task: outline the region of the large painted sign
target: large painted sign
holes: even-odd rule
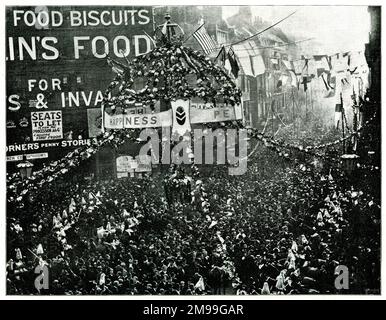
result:
[[[91,119],[100,109],[104,91],[115,75],[106,62],[107,55],[122,62],[150,51],[154,46],[147,34],[153,33],[153,8],[149,6],[47,6],[20,6],[6,8],[6,85],[7,147],[7,156],[21,155],[11,146],[38,142],[42,144],[57,141],[58,145],[54,144],[50,145],[49,159],[62,156],[62,141],[82,140],[97,136],[100,119]],[[92,129],[88,126],[90,122],[94,123]],[[62,118],[53,118],[60,113]],[[34,150],[25,150],[27,154]],[[157,21],[158,25],[163,21]],[[41,120],[43,114],[45,119]]]

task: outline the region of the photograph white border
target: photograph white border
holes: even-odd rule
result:
[[[110,300],[222,300],[232,300],[236,302],[239,300],[385,300],[385,295],[386,268],[385,261],[381,260],[381,295],[271,295],[267,296],[257,295],[244,295],[240,296],[234,295],[215,296],[211,295],[205,296],[166,296],[152,295],[140,296],[122,295],[96,296],[92,295],[72,296],[26,296],[6,295],[6,252],[5,248],[6,244],[6,150],[6,128],[3,124],[3,134],[0,134],[0,140],[2,159],[0,163],[0,177],[3,177],[0,182],[0,200],[3,210],[0,211],[0,265],[4,267],[0,272],[0,300],[7,300]],[[79,5],[101,6],[106,5],[105,1],[97,0],[57,1],[47,0],[40,2],[28,0],[15,0],[13,1],[5,0],[0,8],[1,12],[0,34],[3,36],[0,38],[1,58],[2,63],[1,74],[1,95],[4,103],[6,95],[5,50],[5,6],[52,5]],[[257,6],[270,5],[274,6],[289,5],[293,6],[330,5],[344,5],[355,6],[362,5],[366,6],[375,5],[381,6],[383,1],[363,1],[353,0],[349,1],[345,0],[325,1],[318,0],[298,1],[293,0],[281,1],[274,0],[261,2],[240,0],[236,2],[228,0],[212,0],[211,5],[225,6],[228,5],[246,5]],[[151,1],[147,0],[137,1],[128,1],[116,0],[113,5],[120,6],[131,6],[158,5],[163,6],[170,5],[181,5],[181,1]],[[386,217],[383,217],[383,203],[381,203],[382,207],[381,230],[381,254],[382,258],[386,257],[385,252],[385,241],[384,228]],[[184,1],[184,5],[208,5],[208,1],[197,0],[195,1]],[[6,124],[6,108],[4,104],[0,111],[0,123]],[[382,151],[385,150],[385,131],[383,128],[381,137],[382,145]],[[381,29],[383,35],[386,30],[382,11],[382,20]],[[382,97],[386,97],[384,81],[382,81]],[[382,80],[385,73],[386,63],[382,63]],[[382,200],[384,200],[385,190],[383,180],[382,183]],[[382,160],[382,168],[385,168],[385,158],[383,155]],[[382,112],[382,123],[384,123],[385,112]],[[382,47],[384,47],[384,35],[382,38]],[[383,170],[381,170],[383,178]]]

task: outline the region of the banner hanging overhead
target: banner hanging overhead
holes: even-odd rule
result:
[[[114,129],[137,128],[144,128],[161,127],[172,126],[172,117],[171,110],[162,112],[151,114],[123,114],[109,116],[106,112],[104,117],[105,129]]]
[[[148,114],[128,114],[110,115],[105,113],[104,119],[105,129],[112,129],[139,128],[173,127],[173,132],[176,132],[182,135],[187,131],[191,131],[191,124],[242,120],[242,112],[241,105],[231,106],[214,107],[207,109],[199,109],[195,107],[197,103],[191,104],[190,101],[179,100],[172,103],[172,109],[158,113]],[[100,131],[100,128],[94,128]]]

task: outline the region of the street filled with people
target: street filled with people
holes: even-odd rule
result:
[[[254,154],[248,160],[248,170],[244,175],[230,176],[225,165],[202,167],[191,165],[154,169],[153,175],[116,179],[86,179],[80,172],[66,174],[27,195],[20,201],[9,202],[7,209],[7,294],[113,295],[190,295],[227,294],[248,295],[271,294],[332,294],[379,293],[380,275],[380,197],[376,182],[379,172],[362,171],[356,174],[355,182],[340,166],[326,170],[315,170],[315,166],[295,160],[289,160],[257,142]],[[35,281],[40,269],[48,270],[48,286],[37,287]],[[348,287],[338,280],[344,270],[348,272]]]

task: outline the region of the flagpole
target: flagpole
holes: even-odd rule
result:
[[[219,52],[216,57],[214,61],[215,62],[218,58],[221,52],[224,47],[224,45],[221,46],[223,47],[221,47]]]
[[[308,119],[308,112],[307,97],[307,91],[309,90],[306,90],[306,123]]]
[[[343,104],[342,91],[340,94],[341,110],[342,127],[342,136],[343,140],[342,143],[343,151],[343,155],[345,152],[345,142],[344,137],[345,139],[344,124],[344,113]]]

